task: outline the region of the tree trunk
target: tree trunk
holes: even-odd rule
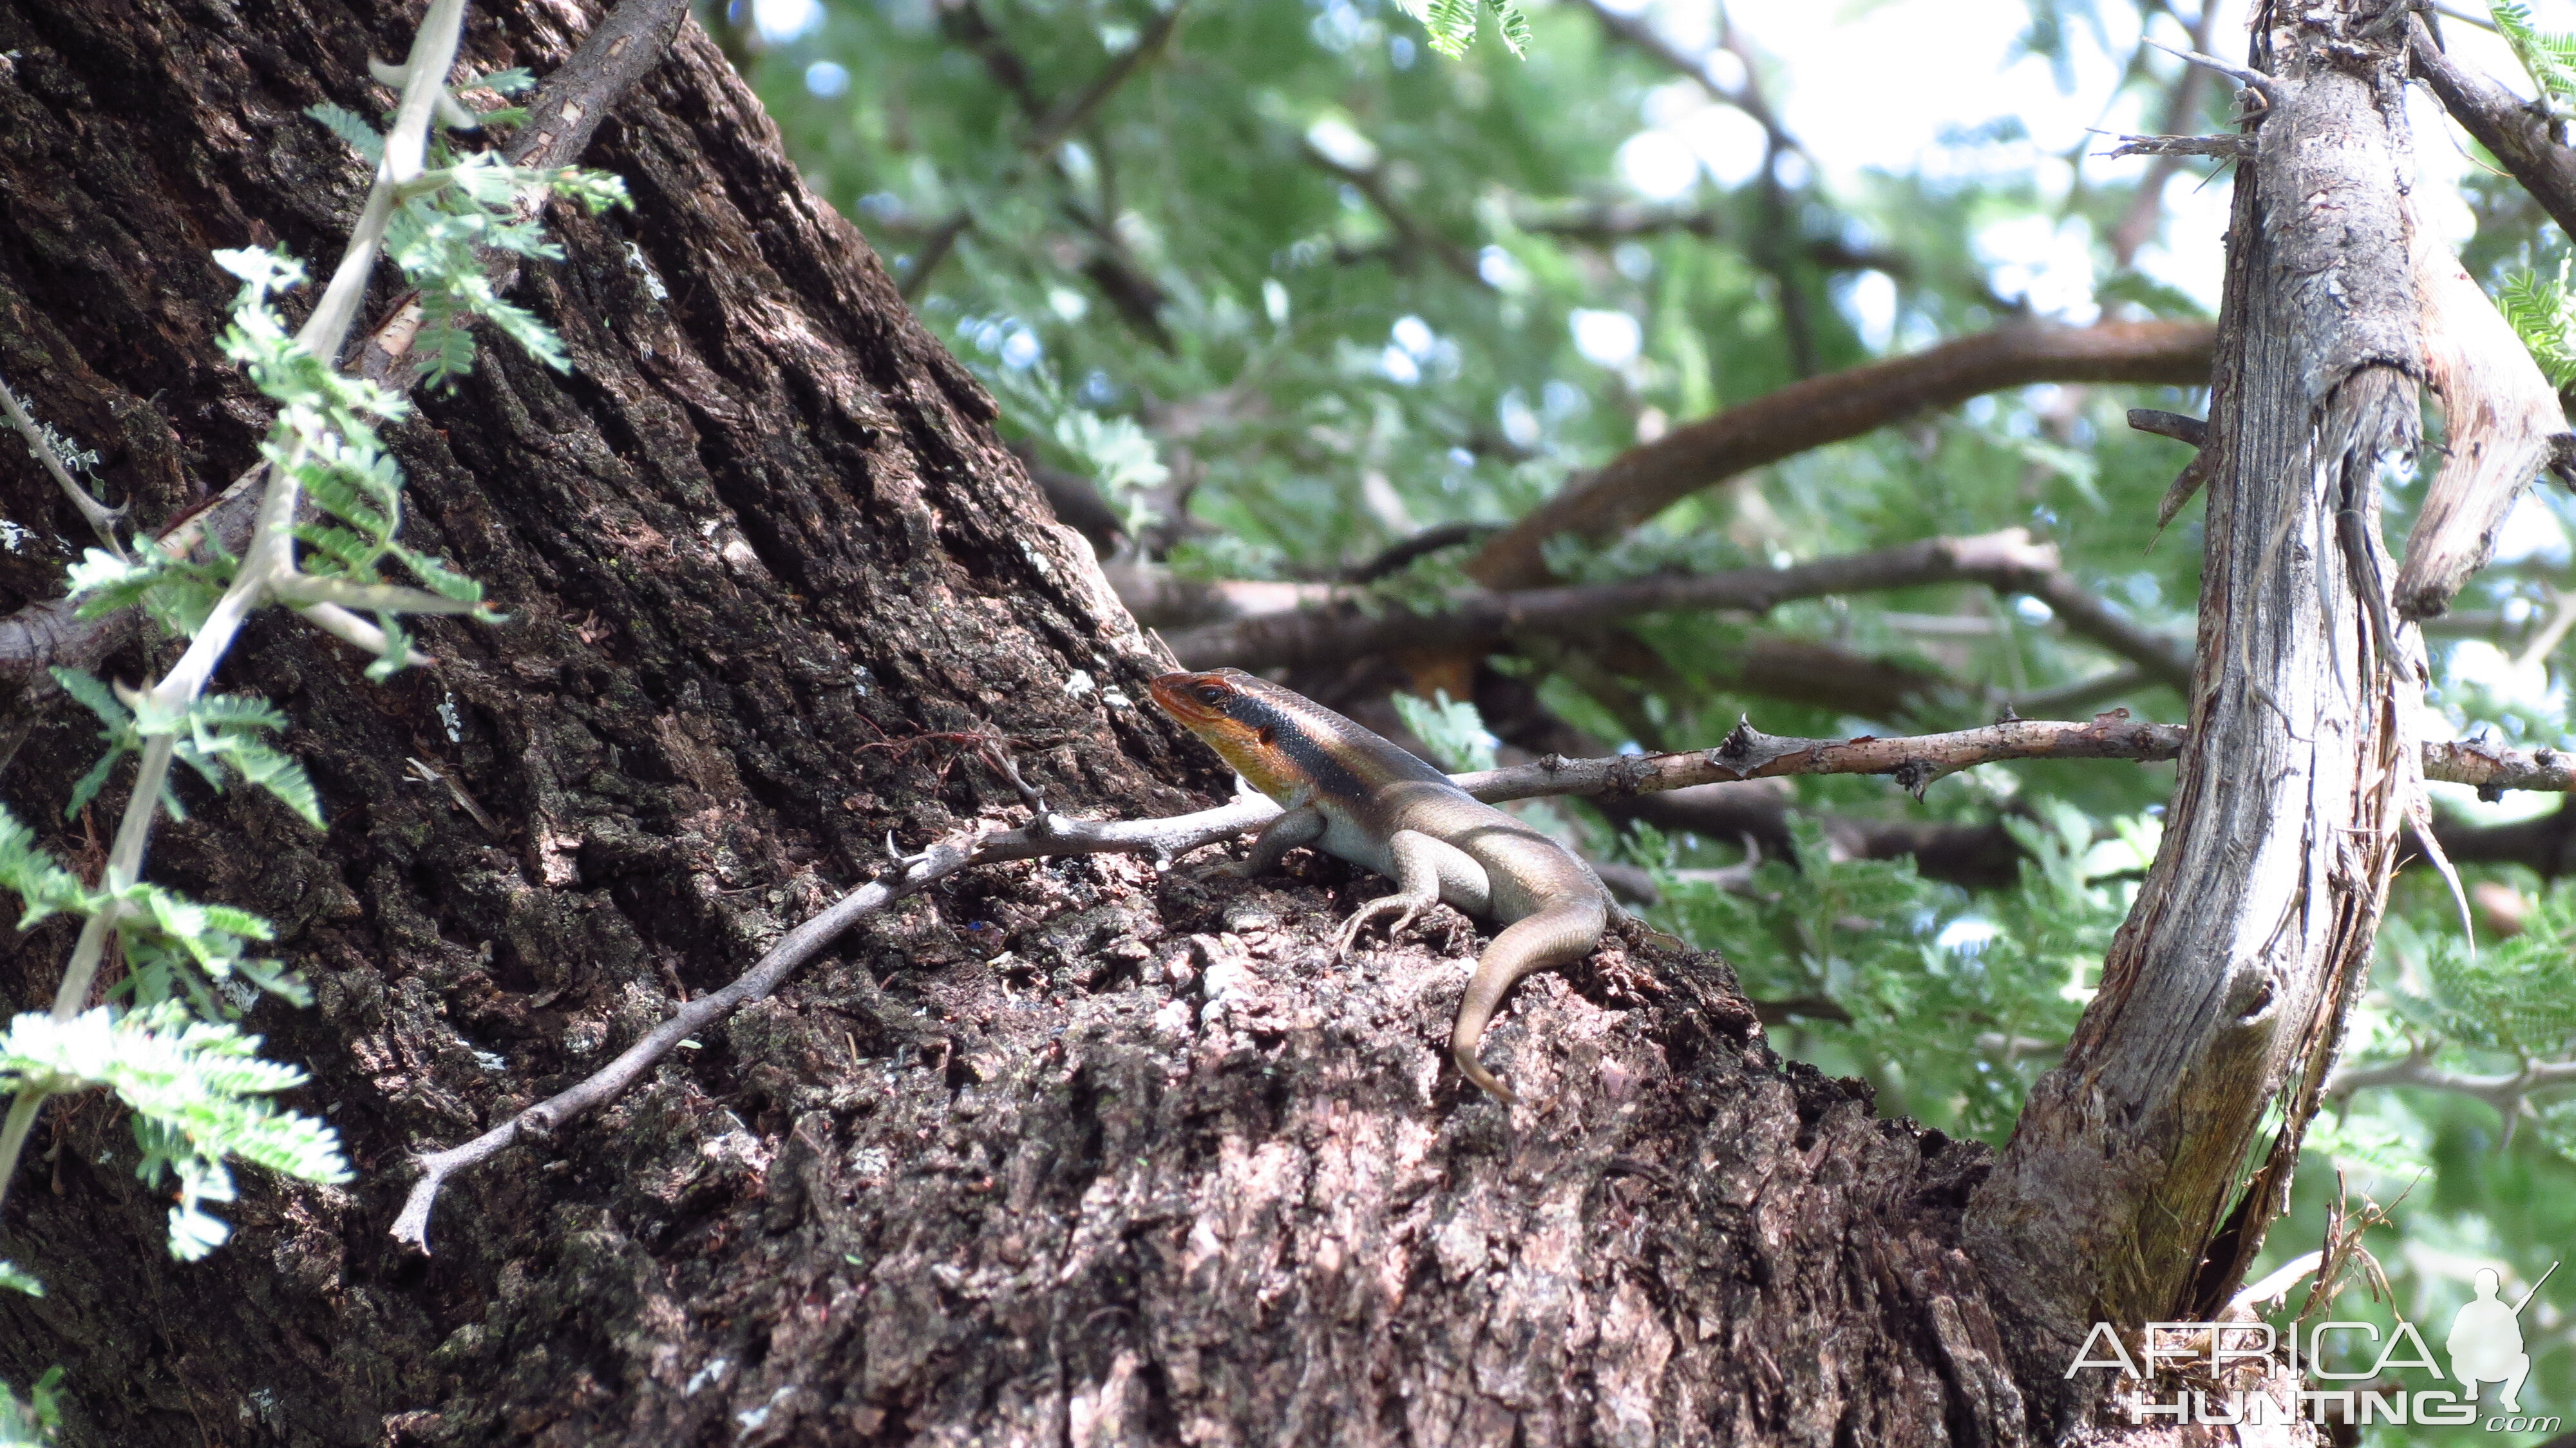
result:
[[[2023,1429],[2001,1337],[1957,1242],[1986,1153],[1872,1116],[1864,1090],[1777,1065],[1725,967],[1710,958],[1596,962],[1527,983],[1487,1050],[1542,1103],[1512,1115],[1457,1083],[1442,1052],[1472,941],[1331,959],[1328,927],[1367,885],[1324,865],[1304,881],[1214,885],[1109,857],[991,868],[882,916],[601,1113],[514,1149],[447,1190],[423,1260],[387,1235],[416,1151],[450,1145],[576,1079],[883,862],[888,831],[908,848],[1017,799],[962,755],[958,735],[993,727],[1059,809],[1164,814],[1225,787],[1211,760],[1137,705],[1163,663],[989,431],[990,400],[917,325],[851,226],[804,190],[756,103],[694,24],[601,131],[586,159],[627,178],[632,214],[555,219],[568,259],[529,267],[516,294],[562,332],[577,367],[560,377],[504,347],[390,438],[412,480],[411,540],[489,583],[508,624],[426,627],[437,665],[373,685],[347,649],[277,617],[247,635],[221,684],[280,702],[330,818],[312,833],[263,797],[187,795],[150,866],[156,879],[269,914],[319,1005],[257,1012],[273,1054],[304,1063],[362,1173],[346,1190],[251,1182],[230,1244],[201,1266],[174,1266],[117,1112],[94,1100],[49,1112],[5,1222],[7,1253],[49,1282],[41,1301],[0,1294],[0,1371],[17,1384],[66,1364],[71,1442],[158,1444],[1001,1442],[2014,1442]],[[208,249],[280,240],[309,262],[336,254],[365,177],[304,106],[383,107],[362,60],[405,50],[404,6],[0,2],[0,370],[41,416],[104,452],[109,496],[157,525],[251,461],[263,409],[212,345],[232,289]],[[95,747],[88,719],[31,693],[6,802],[93,869],[101,815],[60,816]],[[0,447],[0,501],[38,540],[0,556],[1,607],[55,598],[75,519],[32,466]],[[594,17],[522,0],[477,9],[468,63],[555,67]],[[5,983],[24,1008],[49,996],[71,937],[59,921],[17,941]]]
[[[2218,1316],[2278,1210],[2352,993],[2364,976],[2393,861],[2402,782],[2397,671],[2387,627],[2386,556],[2377,546],[2377,463],[2414,446],[2422,355],[2402,179],[2411,175],[2400,38],[2361,29],[2385,7],[2348,2],[2258,18],[2253,66],[2266,72],[2254,160],[2240,166],[2211,408],[2204,577],[2191,726],[2161,847],[2062,1066],[2037,1086],[1997,1170],[1977,1194],[1969,1240],[2014,1321],[2028,1379],[2054,1386],[2094,1322],[2206,1321]],[[2257,1138],[2267,1105],[2287,1116],[2268,1149]],[[2084,1404],[2084,1383],[2050,1406],[2069,1414]],[[2241,1176],[2258,1149],[2267,1153],[2253,1182]]]

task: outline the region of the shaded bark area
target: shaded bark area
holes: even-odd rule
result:
[[[2050,1380],[2058,1422],[2081,1409],[2094,1385],[2053,1386],[2093,1321],[2207,1320],[2216,1315],[2286,1197],[2288,1171],[2339,1035],[2346,996],[2364,971],[2394,858],[2398,748],[2393,657],[2369,618],[2387,615],[2387,558],[2376,542],[2377,461],[2414,443],[2421,350],[2401,178],[2411,173],[2396,44],[2361,33],[2371,7],[2344,4],[2260,16],[2253,65],[2268,72],[2255,161],[2239,168],[2209,432],[2210,492],[2191,730],[2161,847],[2061,1068],[2039,1082],[1970,1224],[1973,1249],[2013,1312],[2031,1381]],[[2288,1119],[2254,1179],[2243,1179],[2266,1107],[2278,1101]]]
[[[1722,964],[1604,956],[1524,985],[1488,1049],[1545,1101],[1512,1118],[1444,1073],[1440,1049],[1474,942],[1453,916],[1421,947],[1328,960],[1329,924],[1377,885],[1313,861],[1304,881],[1216,890],[1124,860],[1041,862],[983,871],[872,923],[607,1110],[449,1187],[423,1261],[386,1235],[414,1150],[450,1144],[578,1079],[885,858],[1014,802],[952,736],[995,728],[1059,809],[1166,814],[1225,782],[1137,701],[1160,659],[988,429],[990,401],[916,323],[849,224],[807,195],[722,55],[692,26],[585,158],[627,178],[633,214],[555,218],[568,259],[528,268],[516,295],[561,330],[577,368],[559,377],[503,349],[391,439],[412,479],[410,539],[487,582],[510,623],[425,626],[436,665],[375,686],[344,649],[281,617],[252,628],[220,682],[281,703],[331,822],[315,834],[264,799],[182,787],[192,818],[161,832],[155,878],[269,914],[318,1006],[256,1010],[274,1055],[306,1064],[362,1175],[341,1190],[248,1181],[233,1242],[203,1265],[174,1267],[118,1113],[93,1100],[48,1115],[4,1233],[51,1294],[0,1301],[0,1376],[68,1366],[73,1440],[127,1444],[1508,1441],[1584,1443],[2013,1441],[2022,1428],[1999,1337],[1955,1242],[1986,1153],[1872,1117],[1864,1094],[1777,1064]],[[265,415],[211,345],[233,290],[207,249],[280,240],[310,262],[336,253],[363,171],[301,108],[381,109],[361,59],[403,51],[410,14],[318,0],[235,9],[140,0],[121,7],[0,3],[0,365],[36,411],[107,453],[107,490],[149,526],[224,485],[250,460]],[[96,866],[95,824],[61,812],[94,747],[88,720],[32,695],[0,795],[70,860]],[[474,68],[559,63],[590,17],[534,3],[477,8],[465,50]],[[11,942],[0,988],[23,1006],[48,996],[72,934],[59,920]],[[57,539],[81,535],[33,465],[0,455],[0,508]],[[0,567],[0,607],[53,596],[64,559],[45,543]]]

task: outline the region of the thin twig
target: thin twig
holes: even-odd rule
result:
[[[1080,821],[1054,813],[998,748],[983,751],[1033,811],[1029,824],[1013,830],[980,825],[895,861],[895,866],[795,928],[745,973],[717,992],[688,1001],[595,1074],[458,1146],[419,1156],[421,1171],[391,1229],[396,1239],[427,1252],[429,1219],[440,1189],[454,1173],[487,1160],[528,1134],[543,1135],[622,1093],[683,1041],[769,992],[856,921],[966,868],[1011,860],[1098,853],[1147,853],[1168,858],[1257,829],[1279,815],[1279,805],[1250,795],[1218,808],[1176,817],[1123,821]],[[1804,739],[1765,735],[1745,723],[1712,750],[1571,760],[1551,756],[1529,764],[1450,776],[1466,792],[1489,803],[1554,796],[1624,796],[1748,779],[1807,774],[1885,774],[1916,795],[1945,775],[1984,763],[2036,759],[2124,759],[2154,763],[2179,756],[2187,730],[2135,719],[2119,709],[2085,722],[2008,721],[1976,729],[1907,738]],[[2464,768],[2450,769],[2440,751],[2457,746],[2427,746],[2426,776],[2451,779],[2476,770],[2519,781],[2506,787],[2567,790],[2572,757],[2521,751],[2481,752]]]
[[[2249,159],[2255,152],[2255,138],[2239,133],[2172,135],[2122,135],[2118,145],[2106,154],[2113,159],[2139,155],[2163,157],[2197,155],[2237,159]]]
[[[2177,48],[2149,38],[2146,43],[2188,62],[2235,78],[2260,95],[2267,103],[2278,104],[2286,97],[2287,91],[2277,78],[2260,71],[2215,57],[2196,50]]]
[[[107,508],[79,484],[61,460],[46,433],[26,411],[17,396],[0,379],[0,411],[22,435],[30,451],[92,528],[102,545],[121,561],[129,557],[114,531],[125,510]]]
[[[469,1142],[418,1158],[422,1171],[392,1227],[395,1238],[428,1253],[428,1223],[439,1189],[451,1174],[486,1160],[526,1134],[548,1132],[621,1093],[682,1041],[720,1022],[743,1004],[767,995],[792,971],[860,919],[969,866],[1045,856],[1122,852],[1176,855],[1259,827],[1280,812],[1268,799],[1246,798],[1212,810],[1168,819],[1102,822],[1075,820],[1039,808],[1029,824],[1015,830],[973,829],[896,861],[895,867],[795,928],[746,972],[721,990],[688,1001],[598,1072],[558,1095],[523,1110]]]

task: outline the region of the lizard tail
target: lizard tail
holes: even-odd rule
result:
[[[1465,1079],[1509,1105],[1519,1102],[1515,1093],[1483,1066],[1476,1055],[1483,1033],[1513,985],[1529,973],[1582,958],[1595,946],[1608,921],[1602,897],[1567,900],[1509,926],[1487,947],[1460,1004],[1452,1036],[1452,1057]]]

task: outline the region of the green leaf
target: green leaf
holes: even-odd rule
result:
[[[47,1448],[57,1442],[61,1421],[60,1384],[65,1371],[59,1364],[48,1368],[35,1382],[26,1401],[21,1403],[6,1383],[0,1381],[0,1448]]]
[[[91,914],[99,901],[75,876],[39,845],[33,831],[0,806],[0,885],[19,895],[23,909],[17,928],[23,932],[56,913]]]
[[[468,83],[466,88],[485,87],[505,96],[515,96],[533,89],[536,84],[531,73],[523,67],[513,67],[486,74]]]
[[[305,114],[319,122],[371,164],[382,163],[384,151],[384,138],[375,128],[363,119],[341,107],[326,101],[307,106]]]
[[[2496,304],[2552,385],[2563,390],[2576,382],[2576,308],[2571,308],[2568,280],[2569,258],[2562,258],[2555,281],[2543,280],[2536,272],[2524,271],[2509,278],[2496,298]]]
[[[384,649],[375,662],[369,665],[364,674],[371,680],[381,683],[406,667],[411,645],[410,637],[401,624],[399,616],[387,613],[378,613],[375,617],[384,635]]]
[[[2540,90],[2543,102],[2576,100],[2576,36],[2563,32],[2544,32],[2535,28],[2528,8],[2514,0],[2490,0],[2490,15],[2500,33]]]
[[[148,1183],[176,1174],[180,1198],[170,1217],[171,1251],[190,1261],[219,1244],[230,1231],[201,1204],[231,1200],[234,1193],[226,1159],[238,1159],[308,1181],[344,1182],[351,1176],[335,1134],[325,1122],[278,1109],[267,1097],[304,1083],[304,1072],[257,1056],[260,1041],[227,1024],[194,1020],[174,1001],[126,1014],[102,1007],[61,1022],[41,1013],[21,1014],[0,1037],[0,1083],[11,1089],[56,1093],[93,1086],[110,1090],[134,1113],[133,1131],[143,1156],[136,1171]]]
[[[65,810],[65,818],[75,818],[103,789],[116,764],[128,750],[112,749],[98,760],[73,786]]]
[[[30,1296],[41,1297],[45,1295],[45,1289],[41,1281],[32,1274],[5,1259],[0,1259],[0,1288],[17,1291]]]
[[[82,671],[57,666],[49,669],[49,673],[71,698],[85,706],[112,730],[122,731],[133,726],[133,716],[106,683]]]
[[[1437,762],[1453,772],[1494,768],[1497,741],[1487,730],[1473,701],[1451,701],[1444,689],[1436,692],[1436,702],[1427,702],[1411,694],[1398,692],[1389,699],[1407,729],[1423,743]]]

